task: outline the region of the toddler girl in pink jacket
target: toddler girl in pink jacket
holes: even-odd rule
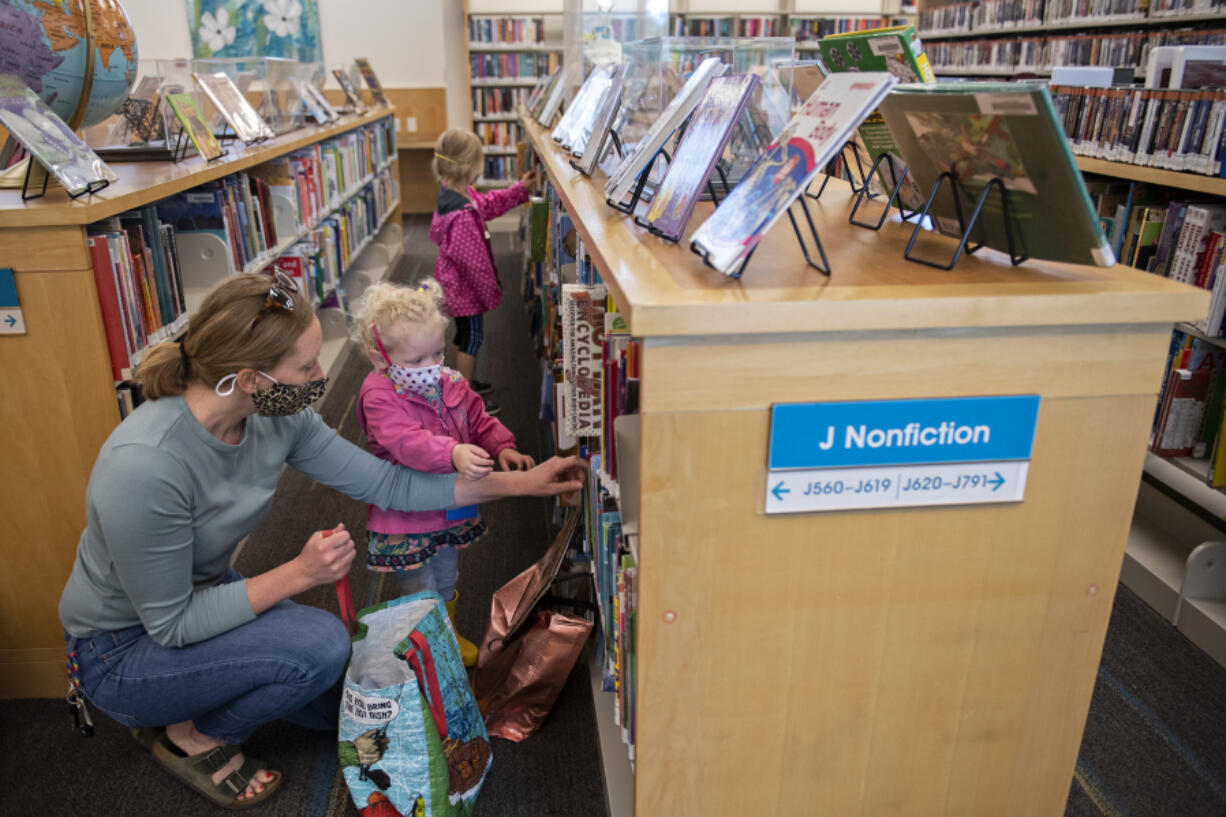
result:
[[[457,472],[474,481],[488,475],[496,462],[503,470],[532,468],[534,459],[515,450],[515,439],[506,427],[486,413],[481,399],[458,372],[442,366],[447,319],[439,309],[441,289],[429,280],[415,289],[380,282],[369,287],[355,306],[355,336],[375,368],[365,379],[358,395],[357,414],[372,452],[381,458],[427,473]],[[368,569],[394,573],[401,594],[433,589],[441,595],[453,620],[458,576],[458,549],[478,540],[486,531],[475,506],[444,511],[400,512],[371,506],[368,511]],[[461,654],[467,667],[476,663],[477,647],[459,636]]]
[[[527,201],[533,173],[524,174],[517,183],[507,188],[481,193],[472,187],[482,174],[484,163],[483,144],[473,132],[450,128],[437,139],[431,167],[441,186],[437,207],[428,236],[440,248],[433,275],[443,289],[448,312],[456,319],[456,368],[480,395],[491,391],[490,384],[475,380],[476,356],[483,341],[483,313],[496,308],[501,302],[502,292],[486,222]],[[489,414],[498,414],[499,408],[487,399],[486,406]]]

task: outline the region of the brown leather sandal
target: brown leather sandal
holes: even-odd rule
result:
[[[258,781],[264,787],[262,791],[245,798],[238,799],[255,775],[266,765],[262,762],[247,755],[241,767],[216,784],[212,780],[212,775],[222,768],[243,750],[240,745],[226,744],[195,755],[187,756],[163,733],[153,746],[152,753],[157,762],[184,783],[217,805],[227,809],[238,810],[253,807],[266,801],[279,790],[282,778],[279,772],[269,772],[273,779],[266,782]]]

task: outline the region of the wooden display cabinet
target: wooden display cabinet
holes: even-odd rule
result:
[[[1173,323],[1205,314],[1209,293],[1125,267],[1101,268],[1033,261],[1013,268],[1002,254],[985,249],[946,272],[902,260],[911,227],[891,220],[879,233],[849,225],[847,188],[835,181],[811,207],[833,271],[829,280],[807,267],[786,224],[772,229],[739,282],[703,266],[688,249],[689,234],[712,210],[700,202],[685,237],[675,246],[656,239],[605,204],[603,173],[580,177],[540,127],[523,114],[524,128],[631,333],[642,342],[636,745],[633,802],[639,817],[846,814],[1055,817],[1064,811],[1101,654]],[[780,403],[1036,394],[1041,400],[1025,499],[1017,503],[774,515],[763,514],[771,405]],[[952,252],[952,240],[929,234],[924,257]]]
[[[60,593],[72,567],[79,538],[85,525],[85,490],[98,450],[120,420],[85,226],[390,116],[388,110],[378,110],[325,127],[307,127],[247,148],[231,144],[229,156],[208,164],[196,156],[179,163],[130,163],[113,165],[121,179],[100,193],[70,202],[58,188],[44,198],[22,203],[19,190],[0,190],[0,267],[12,268],[27,330],[25,335],[0,335],[0,369],[6,380],[4,400],[0,400],[0,431],[5,463],[0,479],[0,513],[5,529],[0,555],[6,570],[0,585],[0,698],[62,696],[67,688],[63,635],[57,611]],[[400,239],[400,204],[395,205],[377,236],[389,258],[395,257]],[[390,173],[399,174],[393,157]]]

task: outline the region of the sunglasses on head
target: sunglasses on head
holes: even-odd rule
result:
[[[252,329],[268,314],[274,309],[280,309],[288,312],[292,312],[296,303],[295,294],[299,291],[293,278],[280,271],[274,271],[272,275],[274,282],[269,289],[263,306],[251,325]]]

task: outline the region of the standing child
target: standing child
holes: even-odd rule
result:
[[[440,249],[434,272],[435,279],[441,284],[449,313],[456,319],[456,368],[479,394],[487,395],[492,390],[489,384],[475,380],[476,357],[483,340],[483,313],[496,308],[501,301],[502,291],[486,223],[528,200],[533,173],[525,173],[515,185],[481,194],[472,187],[482,174],[484,163],[483,144],[473,132],[453,128],[444,132],[436,142],[431,169],[442,187],[428,236]],[[489,414],[496,415],[501,409],[487,397],[485,405]]]
[[[458,473],[475,481],[491,473],[495,460],[503,470],[532,468],[533,459],[516,451],[514,437],[504,425],[487,415],[480,398],[456,371],[442,366],[447,319],[439,310],[440,287],[431,280],[414,289],[380,282],[369,287],[355,307],[355,336],[376,369],[362,382],[356,411],[372,453],[383,459],[428,473]],[[486,531],[475,506],[444,511],[407,512],[388,510],[371,505],[368,512],[368,569],[394,573],[400,594],[432,589],[441,595],[454,622],[459,549],[479,539]],[[456,633],[465,666],[476,664],[477,647]]]

